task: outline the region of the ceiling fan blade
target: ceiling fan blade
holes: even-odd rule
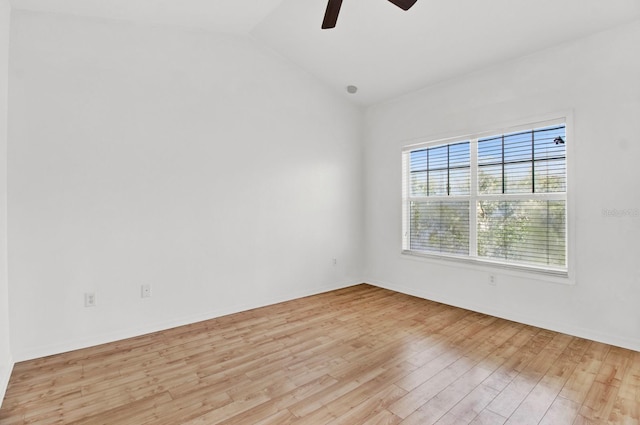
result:
[[[405,11],[409,9],[415,4],[417,0],[389,0],[390,2],[399,7]]]
[[[335,28],[341,6],[343,0],[329,0],[327,6],[324,18],[322,25],[322,29]]]

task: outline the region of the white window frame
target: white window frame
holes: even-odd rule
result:
[[[572,159],[573,153],[572,114],[568,112],[531,120],[525,124],[498,126],[491,130],[455,137],[440,138],[436,140],[413,142],[402,147],[402,254],[410,257],[432,261],[449,263],[454,262],[467,268],[504,272],[522,277],[539,278],[546,281],[569,284],[575,284],[574,266],[574,226],[572,217],[573,207],[573,191],[572,187],[573,163]],[[558,268],[550,266],[500,262],[489,259],[477,257],[477,218],[475,207],[480,199],[495,199],[497,195],[480,195],[477,190],[478,164],[478,156],[477,144],[479,139],[491,136],[535,129],[560,124],[565,124],[566,148],[566,193],[547,193],[541,195],[533,193],[517,194],[500,194],[501,199],[534,199],[541,196],[546,200],[553,199],[564,200],[566,204],[566,267]],[[410,198],[409,194],[410,180],[408,153],[415,150],[470,141],[470,184],[473,189],[469,196],[429,196],[429,201],[446,200],[453,201],[457,199],[469,200],[470,209],[469,220],[469,235],[470,241],[469,256],[454,255],[443,253],[417,251],[409,249]]]

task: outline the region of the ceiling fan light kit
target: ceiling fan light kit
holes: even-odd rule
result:
[[[342,0],[329,0],[327,6],[325,13],[324,19],[322,25],[322,29],[327,29],[334,28],[336,25],[338,17],[342,3]],[[397,6],[406,11],[410,8],[415,4],[417,0],[387,0],[391,3]]]

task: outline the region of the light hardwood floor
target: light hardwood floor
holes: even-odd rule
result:
[[[216,424],[284,425],[289,424],[519,424],[639,424],[640,412],[640,353],[503,320],[366,285],[360,285],[119,342],[16,364],[0,414],[0,424]]]

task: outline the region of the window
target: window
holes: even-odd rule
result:
[[[567,273],[567,195],[566,128],[564,122],[548,122],[538,127],[508,133],[473,137],[446,143],[438,142],[408,147],[403,151],[403,248],[404,252],[466,259],[500,265]]]

